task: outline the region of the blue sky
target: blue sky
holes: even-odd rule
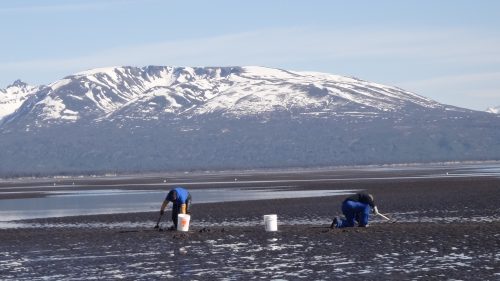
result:
[[[73,73],[92,68],[125,65],[141,66],[148,65],[202,66],[256,65],[294,70],[315,71],[358,77],[362,79],[400,87],[446,104],[480,110],[500,105],[500,1],[428,1],[424,0],[390,1],[283,1],[279,0],[221,1],[100,0],[30,1],[0,1],[0,89],[19,78],[31,84],[48,84]]]

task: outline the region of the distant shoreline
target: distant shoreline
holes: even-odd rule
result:
[[[84,174],[58,175],[36,176],[6,177],[0,177],[0,184],[3,182],[17,180],[37,180],[70,179],[107,179],[115,177],[153,177],[162,176],[189,175],[228,174],[251,173],[273,173],[284,172],[282,173],[325,171],[346,170],[359,170],[377,168],[408,168],[435,167],[440,168],[447,167],[451,167],[463,165],[478,165],[489,164],[500,165],[500,160],[487,160],[485,161],[454,161],[440,162],[418,163],[405,163],[383,164],[361,165],[347,165],[329,166],[307,167],[270,168],[242,169],[203,170],[185,171],[168,171],[160,172],[161,171],[129,173],[127,172],[119,173],[104,172],[99,174]]]

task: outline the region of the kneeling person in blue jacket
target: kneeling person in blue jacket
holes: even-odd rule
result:
[[[358,193],[348,197],[343,201],[342,206],[342,212],[346,218],[341,220],[337,218],[334,218],[330,228],[354,227],[357,221],[359,227],[366,227],[368,224],[370,213],[371,210],[375,215],[378,214],[378,210],[375,204],[373,196],[371,194],[363,193]]]
[[[171,190],[170,190],[162,204],[160,212],[160,216],[164,214],[164,211],[170,201],[173,203],[172,212],[172,220],[174,225],[174,229],[178,228],[177,227],[178,221],[178,214],[186,214],[189,210],[189,206],[191,202],[191,196],[189,192],[185,189],[181,187],[177,187]]]

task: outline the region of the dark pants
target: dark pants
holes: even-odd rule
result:
[[[174,224],[175,228],[177,228],[178,220],[178,215],[181,211],[181,204],[174,203],[172,209],[172,220]]]
[[[342,211],[346,218],[339,223],[338,227],[354,227],[356,220],[358,223],[358,225],[363,227],[367,225],[368,223],[371,207],[367,204],[348,200],[343,202],[342,207]]]
[[[182,204],[178,203],[173,203],[172,212],[172,220],[174,224],[175,228],[177,228],[178,220],[178,214],[182,213],[181,212],[181,208]],[[191,196],[189,195],[187,200],[186,203],[186,211],[188,214],[189,210],[189,206],[191,202]]]

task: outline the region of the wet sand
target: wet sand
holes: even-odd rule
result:
[[[344,196],[199,204],[192,206],[192,223],[189,233],[153,230],[159,213],[152,212],[40,219],[27,221],[39,225],[33,228],[0,229],[0,277],[9,280],[116,279],[135,280],[181,279],[186,280],[324,280],[335,279],[358,280],[500,280],[500,179],[495,177],[370,179],[332,182],[305,182],[296,189],[364,189],[375,195],[380,210],[395,220],[389,221],[374,217],[368,228],[328,229],[332,217],[340,214],[340,205]],[[279,232],[265,233],[262,221],[263,214],[278,214]],[[280,179],[295,178],[308,178],[307,174],[280,175]],[[162,222],[162,229],[170,226],[168,212]],[[266,175],[273,178],[277,175]]]

